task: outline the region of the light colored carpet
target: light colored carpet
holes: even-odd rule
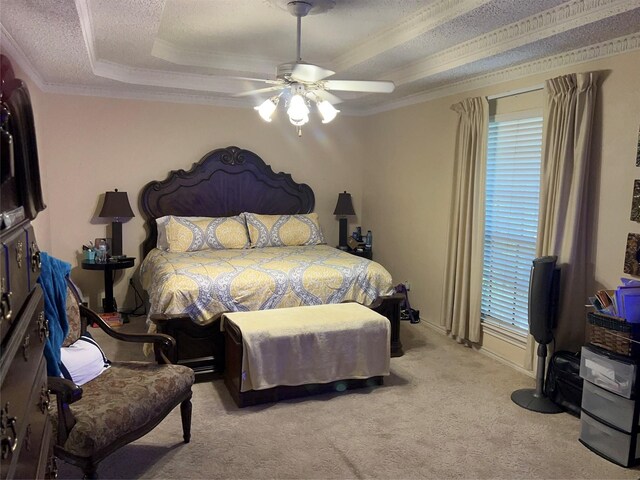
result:
[[[532,379],[502,364],[458,344],[421,323],[416,325],[403,322],[401,332],[406,355],[391,360],[391,374],[380,387],[319,396],[239,409],[235,405],[220,378],[194,385],[192,439],[190,444],[182,444],[179,409],[175,410],[152,432],[138,441],[123,448],[101,463],[98,472],[101,478],[143,478],[172,479],[195,478],[244,479],[408,479],[417,478],[454,479],[638,479],[638,469],[625,469],[600,458],[578,442],[580,420],[568,414],[546,415],[524,410],[511,402],[510,395],[514,389],[535,386]],[[138,349],[115,350],[110,342],[97,335],[109,355],[120,358],[141,357]],[[68,465],[60,464],[60,478],[78,478],[80,471]],[[143,329],[143,319],[137,318],[123,329]]]

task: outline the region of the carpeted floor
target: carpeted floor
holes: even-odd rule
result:
[[[534,380],[504,365],[458,344],[420,323],[415,325],[403,322],[401,333],[406,355],[391,360],[391,373],[384,386],[238,409],[219,378],[194,385],[192,439],[191,444],[183,444],[178,408],[152,432],[138,441],[123,448],[102,462],[98,471],[101,478],[218,479],[407,479],[416,478],[453,479],[638,479],[640,469],[625,469],[600,458],[578,442],[580,420],[568,414],[544,415],[524,410],[511,402],[510,393],[517,388],[534,387]],[[118,349],[101,335],[95,335],[112,358],[141,359],[140,349]],[[80,478],[80,470],[60,463],[60,478]],[[143,318],[134,318],[123,330],[138,331],[144,328]]]

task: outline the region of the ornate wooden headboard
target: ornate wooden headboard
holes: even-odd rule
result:
[[[171,171],[164,181],[152,181],[143,188],[140,195],[140,208],[145,218],[148,234],[143,246],[144,256],[156,245],[157,234],[156,219],[165,215],[214,217],[232,216],[245,212],[265,214],[286,214],[309,213],[314,209],[315,198],[312,189],[306,184],[299,184],[292,179],[291,175],[283,172],[276,173],[256,153],[233,146],[210,151],[188,171],[183,170]]]

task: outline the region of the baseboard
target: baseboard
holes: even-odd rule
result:
[[[497,361],[511,368],[532,378],[536,378],[534,372],[524,368],[515,361],[511,359],[507,358],[480,345],[473,345],[472,348],[477,353],[484,355]],[[447,330],[444,326],[428,321],[423,320],[423,323],[429,328],[445,336],[449,337]]]

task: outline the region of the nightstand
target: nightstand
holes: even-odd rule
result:
[[[127,269],[133,267],[135,262],[135,257],[125,257],[114,261],[101,262],[87,261],[82,261],[82,268],[88,270],[100,270],[104,271],[105,298],[103,300],[103,311],[106,313],[117,311],[117,306],[113,294],[113,272],[116,270]]]
[[[366,250],[368,249],[363,249],[362,251],[349,249],[348,251],[347,249],[347,253],[371,260],[372,260],[372,249]]]

